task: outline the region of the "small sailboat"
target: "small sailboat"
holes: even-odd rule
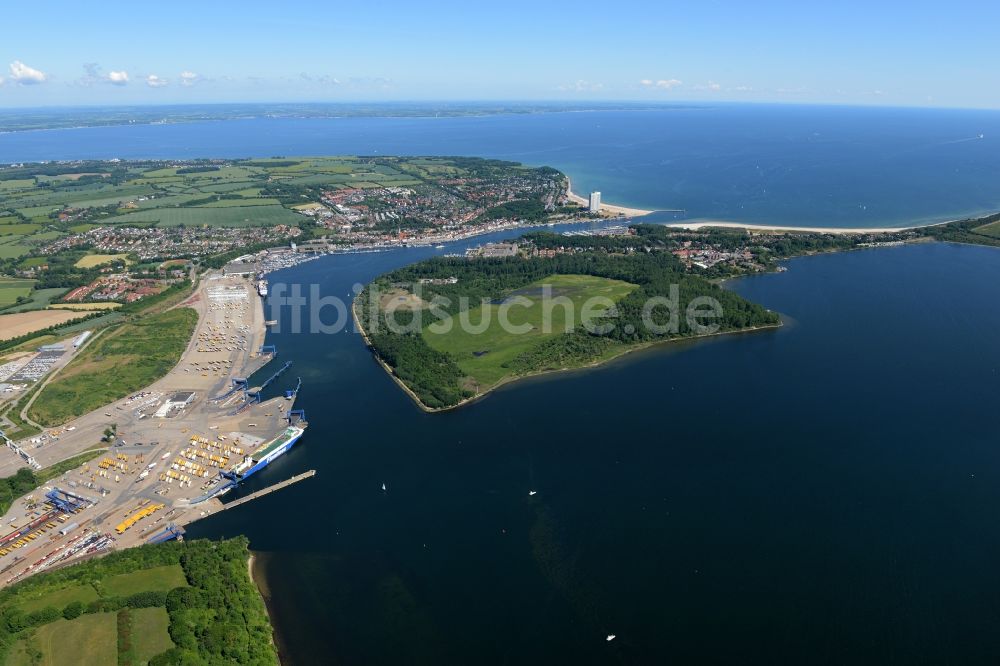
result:
[[[609,634],[606,639],[607,642],[609,642],[613,641],[616,637],[616,635],[614,634]]]
[[[386,490],[386,484],[384,483],[382,483],[381,488],[381,489],[384,493]]]
[[[530,491],[529,492],[529,496],[533,496],[536,495],[536,491],[532,490]]]

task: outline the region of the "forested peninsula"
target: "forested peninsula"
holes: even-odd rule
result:
[[[568,237],[542,232],[522,236],[511,256],[474,258],[450,257],[432,259],[385,274],[366,287],[354,304],[355,315],[373,352],[425,410],[449,409],[475,398],[510,380],[540,373],[597,364],[641,346],[674,339],[779,326],[780,316],[694,273],[665,247],[654,247],[665,228],[641,224],[629,235],[598,237]]]

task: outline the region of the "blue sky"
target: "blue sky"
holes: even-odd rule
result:
[[[737,2],[727,0],[582,2],[542,1],[468,2],[304,2],[300,0],[231,3],[195,2],[144,3],[111,0],[95,3],[57,1],[5,9],[0,19],[0,107],[107,104],[406,100],[753,101],[1000,108],[1000,42],[993,33],[1000,22],[999,2],[854,1],[822,2],[761,0]]]

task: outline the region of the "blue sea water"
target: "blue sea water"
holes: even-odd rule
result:
[[[683,209],[685,217],[788,225],[846,227],[899,226],[1000,209],[1000,112],[986,111],[751,105],[726,105],[656,110],[545,113],[436,118],[263,118],[179,124],[117,126],[0,134],[0,163],[52,159],[244,157],[339,154],[464,155],[500,158],[559,168],[571,176],[576,191],[602,190],[604,201],[651,209]]]

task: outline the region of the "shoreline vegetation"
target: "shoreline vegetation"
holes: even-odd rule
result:
[[[781,327],[779,316],[718,287],[726,280],[755,273],[784,270],[777,262],[797,256],[935,240],[1000,246],[1000,213],[919,227],[831,232],[702,222],[692,229],[677,225],[633,224],[627,232],[585,237],[568,237],[545,232],[531,232],[519,238],[517,256],[495,259],[434,258],[378,277],[352,302],[353,321],[376,360],[422,411],[432,413],[454,409],[482,399],[495,389],[518,380],[558,372],[597,367],[631,352],[670,342]],[[706,334],[683,330],[671,335],[641,338],[620,335],[611,341],[600,335],[581,333],[578,324],[570,333],[532,340],[528,345],[501,335],[490,326],[481,337],[435,336],[428,325],[400,334],[382,328],[389,302],[405,302],[407,307],[391,306],[393,320],[402,313],[404,329],[415,312],[432,309],[428,301],[440,295],[452,301],[465,295],[475,306],[443,308],[445,316],[481,322],[486,310],[517,296],[533,295],[541,282],[593,276],[624,279],[643,288],[632,293],[647,297],[664,295],[644,283],[650,277],[645,271],[660,272],[683,285],[701,280],[699,295],[727,295],[729,308],[760,308],[751,317],[725,323],[720,329]],[[614,300],[614,308],[628,307],[631,293]],[[373,292],[388,294],[390,301],[373,302]],[[646,264],[622,268],[637,257],[646,257]],[[535,328],[537,319],[520,323]],[[718,291],[706,292],[706,284]]]

